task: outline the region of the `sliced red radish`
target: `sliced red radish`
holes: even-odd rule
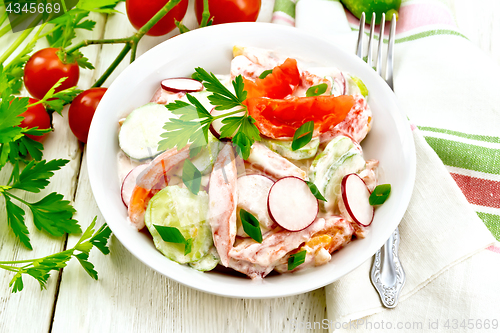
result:
[[[131,199],[132,193],[136,185],[136,180],[140,175],[150,164],[141,164],[130,171],[123,181],[121,189],[121,196],[124,204],[128,209]]]
[[[271,219],[266,208],[269,192],[274,183],[274,181],[263,175],[255,174],[253,175],[246,175],[239,177],[237,181],[238,191],[238,201],[237,206],[251,213],[258,219],[260,224],[266,228],[270,229],[274,223]]]
[[[273,221],[285,229],[292,231],[299,231],[304,229],[313,223],[317,216],[319,208],[318,201],[313,194],[305,181],[296,177],[286,177],[278,180],[271,188],[268,198],[268,212]]]
[[[222,138],[221,140],[221,129],[224,125],[221,121],[225,118],[221,118],[212,122],[209,128],[211,132],[218,140],[225,141],[230,141],[234,135],[235,133],[230,137]],[[233,111],[231,110],[216,110],[214,107],[209,113],[213,116],[217,116]],[[241,113],[237,113],[231,116],[242,116],[245,114],[243,110]]]
[[[161,81],[161,86],[164,90],[176,93],[181,92],[195,92],[203,90],[203,86],[201,82],[190,78],[168,78],[170,79],[165,79]]]
[[[372,222],[374,215],[374,207],[369,204],[370,192],[362,178],[358,175],[353,173],[345,176],[344,177],[341,183],[342,200],[345,207],[354,222],[364,227],[369,226]]]

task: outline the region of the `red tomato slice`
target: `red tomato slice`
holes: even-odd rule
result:
[[[347,95],[337,96],[339,97],[329,96],[301,97],[294,97],[287,99],[272,99],[259,97],[247,99],[248,111],[251,116],[256,120],[255,124],[261,133],[267,137],[276,138],[292,137],[297,129],[306,122],[310,121],[314,121],[314,134],[315,136],[325,132],[334,126],[343,121],[355,103],[354,97]]]
[[[243,78],[246,92],[247,90],[247,99],[258,97],[266,97],[279,99],[290,95],[300,83],[300,74],[297,66],[297,62],[295,59],[287,58],[284,63],[272,69],[272,73],[267,75],[264,79],[257,79],[254,81]]]

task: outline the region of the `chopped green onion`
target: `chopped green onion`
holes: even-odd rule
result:
[[[181,244],[185,244],[186,240],[182,234],[177,228],[173,227],[154,225],[155,228],[158,232],[161,238],[166,242]]]
[[[191,254],[193,241],[194,239],[192,238],[190,238],[186,240],[185,244],[185,248],[184,255],[188,255],[190,252]]]
[[[271,68],[270,70],[266,70],[260,74],[259,79],[265,79],[263,78],[267,77],[267,75],[271,74],[273,70]]]
[[[323,196],[315,184],[309,181],[305,181],[312,193],[318,200],[325,201],[325,202],[327,201]]]
[[[193,194],[197,195],[200,189],[201,185],[201,172],[194,165],[190,160],[185,160],[183,167],[182,178],[183,182],[186,186]]]
[[[310,121],[305,123],[297,129],[294,135],[292,145],[292,151],[295,151],[303,147],[308,144],[311,140],[313,136],[314,126],[314,121]]]
[[[391,185],[389,184],[385,184],[381,185],[378,185],[371,194],[369,198],[369,204],[373,206],[382,204],[386,201],[390,194],[391,190]]]
[[[309,88],[308,89],[306,92],[306,97],[312,97],[321,95],[327,91],[328,86],[326,83],[322,83],[317,85],[316,85]]]
[[[289,271],[294,269],[301,264],[305,262],[306,254],[306,250],[303,250],[301,251],[291,255],[288,259],[288,269]]]
[[[262,243],[262,233],[260,227],[259,221],[252,214],[248,212],[243,209],[240,209],[240,218],[244,231],[254,240],[259,243]]]

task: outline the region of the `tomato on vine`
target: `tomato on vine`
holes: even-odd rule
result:
[[[208,7],[211,19],[213,17],[213,24],[218,24],[234,22],[256,22],[261,6],[261,0],[208,0]],[[195,11],[198,23],[201,23],[203,10],[203,0],[195,0]]]
[[[24,118],[19,126],[23,128],[33,128],[37,127],[40,129],[47,129],[51,128],[51,120],[49,115],[46,111],[45,107],[41,103],[30,107],[28,104],[28,109],[23,113],[19,115]],[[47,134],[43,134],[42,136],[38,136],[26,134],[26,136],[36,141],[41,141],[45,138]],[[33,104],[39,101],[37,99],[29,98],[29,104]]]
[[[138,30],[150,20],[161,8],[167,4],[168,0],[126,0],[126,9],[128,18],[131,24]],[[176,27],[175,20],[180,21],[182,20],[186,13],[189,0],[182,0],[174,7],[145,34],[152,36],[159,36],[164,35],[172,31]]]
[[[42,99],[45,95],[61,78],[66,77],[68,78],[56,89],[56,92],[76,86],[79,78],[79,67],[76,61],[73,63],[63,63],[56,53],[60,50],[56,48],[46,48],[38,51],[32,55],[26,64],[24,71],[24,84],[29,93],[36,99]]]
[[[91,88],[79,94],[73,101],[69,109],[68,116],[69,126],[74,134],[81,142],[86,143],[88,138],[88,134],[94,113],[107,88]]]

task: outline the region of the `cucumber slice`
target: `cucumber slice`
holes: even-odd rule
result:
[[[164,132],[163,125],[170,119],[176,117],[163,105],[153,103],[149,103],[134,110],[125,120],[121,127],[119,135],[119,144],[121,149],[131,158],[137,160],[142,160],[154,157],[160,153],[158,150],[158,142],[162,139],[160,135]]]
[[[194,262],[189,263],[188,265],[193,268],[199,271],[208,271],[212,270],[219,264],[220,260],[220,258],[215,247],[212,246],[209,251],[201,260]]]
[[[211,171],[216,159],[221,146],[221,143],[209,130],[208,135],[208,140],[207,147],[203,147],[201,151],[196,157],[192,159],[192,162],[201,173],[205,174]]]
[[[320,208],[325,211],[336,213],[338,210],[337,203],[339,195],[341,191],[341,183],[344,176],[351,173],[357,173],[365,169],[366,163],[361,152],[348,137],[342,136],[338,136],[331,141],[326,147],[324,151],[314,160],[310,170],[309,177],[327,201],[320,203]]]
[[[188,189],[177,186],[167,186],[153,197],[150,201],[147,208],[145,216],[145,223],[153,238],[154,244],[159,251],[168,258],[181,264],[198,261],[206,255],[213,244],[211,229],[206,219],[208,208],[208,193],[201,191],[196,195],[192,194]],[[184,256],[185,244],[180,244],[165,242],[159,234],[154,225],[158,225],[172,227],[176,227],[186,239],[193,238],[191,252]]]
[[[319,146],[320,141],[319,138],[313,138],[308,144],[301,148],[295,151],[292,150],[292,141],[287,141],[268,139],[263,139],[262,142],[265,145],[270,149],[275,152],[286,158],[296,160],[301,160],[311,158],[315,156]]]

